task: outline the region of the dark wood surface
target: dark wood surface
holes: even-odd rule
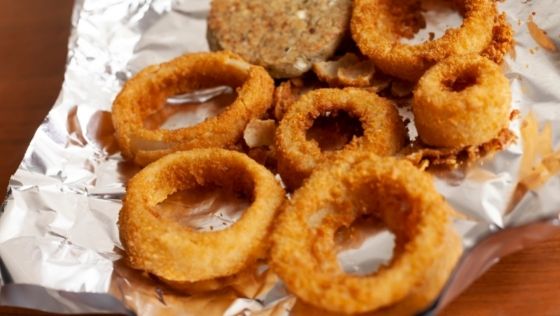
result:
[[[43,0],[0,0],[0,152],[2,156],[0,160],[0,187],[5,189],[10,175],[15,171],[34,132],[55,101],[62,84],[66,55],[66,47],[69,34],[72,0],[47,1]],[[471,287],[444,310],[440,315],[560,315],[560,232],[553,237],[530,248],[505,258],[477,281]],[[0,314],[6,315],[8,311],[0,309]]]

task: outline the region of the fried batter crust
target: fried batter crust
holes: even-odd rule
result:
[[[391,155],[397,152],[405,145],[406,133],[404,126],[393,103],[387,99],[378,96],[374,93],[355,88],[346,88],[344,89],[318,89],[304,95],[297,101],[289,107],[277,129],[275,142],[278,162],[278,171],[289,188],[294,189],[300,186],[303,180],[308,177],[317,166],[333,156],[356,150],[367,150],[382,156]],[[322,151],[317,142],[306,138],[306,133],[316,118],[323,114],[338,111],[345,111],[352,116],[360,120],[364,134],[359,137],[355,137],[339,151]]]
[[[433,146],[448,148],[460,148],[471,145],[478,145],[486,142],[497,136],[500,131],[508,126],[511,102],[511,91],[508,79],[503,74],[499,66],[486,58],[476,54],[455,56],[445,59],[430,69],[420,80],[414,92],[412,107],[419,136],[423,143]]]
[[[269,231],[278,209],[284,199],[284,191],[269,171],[242,153],[218,149],[197,149],[170,154],[147,166],[129,181],[118,223],[121,240],[126,251],[126,259],[133,268],[152,273],[162,279],[169,281],[177,287],[183,282],[194,282],[229,276],[239,272],[254,263],[268,248]],[[225,229],[211,232],[199,232],[158,216],[153,207],[177,191],[214,185],[221,186],[234,190],[241,189],[252,196],[252,203],[237,222]]]
[[[436,190],[429,175],[419,170],[407,161],[388,157],[381,157],[361,151],[356,151],[337,157],[332,164],[316,171],[284,206],[272,236],[271,267],[282,279],[290,291],[307,303],[329,311],[343,313],[362,313],[389,306],[405,299],[410,299],[403,308],[409,311],[411,307],[422,308],[432,298],[445,281],[462,251],[456,240],[456,232],[449,230],[449,218],[451,209]],[[342,270],[336,258],[334,235],[338,228],[351,225],[356,218],[366,213],[381,219],[396,236],[395,252],[390,263],[371,275],[361,276],[349,275]],[[448,253],[441,245],[452,238],[456,248]],[[442,268],[442,274],[435,277],[431,269],[434,265]],[[430,298],[417,294],[420,283]]]
[[[351,28],[352,36],[363,54],[373,60],[376,66],[386,73],[405,80],[417,81],[428,68],[444,58],[455,55],[482,52],[492,42],[494,22],[497,11],[494,0],[455,0],[464,17],[462,25],[458,28],[448,29],[442,37],[431,41],[427,41],[417,45],[402,44],[399,39],[404,36],[409,37],[415,32],[418,22],[414,21],[419,13],[416,0],[402,0],[398,1],[386,0],[355,0],[351,22]]]
[[[113,124],[116,131],[116,137],[124,157],[140,165],[145,165],[171,152],[196,148],[220,147],[224,148],[231,147],[241,139],[246,126],[251,119],[261,117],[271,105],[274,88],[274,82],[263,67],[248,64],[238,56],[229,52],[220,52],[216,53],[199,53],[187,54],[165,63],[147,67],[127,81],[113,103],[112,112]],[[165,106],[167,97],[187,92],[222,85],[228,85],[236,88],[238,97],[223,112],[196,125],[175,130],[149,129],[144,126],[144,119]]]

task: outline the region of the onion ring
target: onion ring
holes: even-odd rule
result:
[[[392,316],[415,315],[429,307],[429,306],[440,293],[454,269],[462,253],[462,241],[459,235],[454,231],[452,226],[449,226],[445,241],[439,246],[441,255],[435,263],[429,267],[423,280],[413,288],[405,298],[390,306],[365,314],[368,316]],[[318,315],[329,316],[341,315],[338,313],[332,313],[317,308],[298,300],[289,315],[298,316]]]
[[[448,56],[482,52],[491,42],[493,34],[494,17],[498,14],[493,0],[465,0],[455,1],[459,6],[464,17],[461,27],[447,30],[441,38],[415,45],[404,44],[399,42],[402,33],[401,29],[409,24],[406,20],[408,11],[415,6],[400,5],[388,0],[355,0],[351,22],[351,33],[361,52],[373,60],[376,66],[386,73],[405,80],[416,81],[429,67]]]
[[[335,155],[359,149],[370,151],[379,155],[393,155],[405,145],[406,131],[395,107],[389,100],[380,97],[373,93],[354,88],[341,89],[318,89],[303,95],[292,105],[288,109],[277,129],[275,142],[276,146],[279,172],[288,187],[294,189],[301,185],[302,181],[307,178],[319,163]],[[344,111],[360,120],[363,130],[363,136],[354,138],[339,151],[321,151],[318,142],[306,139],[306,133],[316,119],[323,113]]]
[[[140,165],[144,165],[174,151],[198,148],[221,147],[231,147],[240,139],[248,122],[263,115],[271,105],[274,88],[273,80],[263,68],[246,63],[238,56],[228,52],[206,53],[186,54],[166,63],[147,67],[128,81],[114,101],[112,112],[116,136],[124,157]],[[151,130],[144,127],[143,122],[146,117],[164,107],[166,98],[181,93],[220,85],[229,85],[237,88],[238,97],[225,111],[194,126],[173,130]]]
[[[469,145],[478,145],[486,142],[496,137],[501,130],[508,126],[511,100],[511,92],[508,79],[503,75],[499,66],[487,59],[475,54],[460,56],[454,56],[444,60],[433,67],[421,78],[414,92],[412,107],[419,136],[422,142],[428,145],[449,148],[457,148]]]
[[[441,246],[450,237],[449,222],[451,209],[435,189],[429,174],[422,172],[408,162],[391,157],[379,157],[370,153],[356,151],[337,157],[329,167],[317,169],[285,205],[272,235],[271,266],[291,292],[307,303],[332,312],[357,313],[372,311],[395,304],[413,294],[417,286],[428,279],[431,267],[440,263],[447,254]],[[396,235],[395,255],[390,263],[371,275],[359,276],[345,274],[336,257],[334,234],[341,227],[351,225],[356,218],[365,214],[376,216]],[[446,268],[447,275],[458,258],[460,251],[450,254],[454,263]]]
[[[180,282],[195,282],[230,276],[250,266],[267,251],[269,231],[277,210],[284,199],[284,191],[271,173],[262,166],[241,153],[215,148],[211,149],[198,149],[170,154],[147,166],[130,180],[119,218],[120,237],[127,254],[127,260],[130,266],[153,274],[177,287]],[[161,202],[174,192],[209,185],[218,185],[251,194],[253,202],[236,223],[222,230],[209,232],[200,232],[163,218],[154,212],[154,206]]]

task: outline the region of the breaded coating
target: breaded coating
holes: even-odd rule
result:
[[[131,267],[151,273],[179,288],[181,282],[189,283],[234,275],[251,265],[266,252],[269,246],[269,230],[279,207],[284,200],[284,192],[272,173],[242,153],[218,149],[197,149],[189,151],[179,152],[168,155],[147,166],[129,181],[127,191],[119,217],[119,227],[120,237],[127,254],[126,259]],[[156,212],[155,206],[177,191],[211,186],[218,186],[248,194],[253,201],[237,222],[223,230],[208,232],[200,232],[164,218]]]
[[[319,164],[323,163],[334,155],[343,154],[356,150],[365,150],[382,156],[395,154],[404,146],[406,139],[405,127],[399,116],[395,105],[390,101],[371,92],[356,88],[347,88],[343,89],[318,89],[304,95],[289,108],[277,129],[275,142],[278,162],[278,170],[284,181],[291,190],[300,186],[303,180],[307,178]],[[335,114],[338,111],[342,111],[359,120],[363,130],[363,136],[354,136],[349,143],[339,150],[333,151],[322,151],[317,141],[307,139],[307,132],[311,127],[315,119],[328,112]]]
[[[127,81],[113,103],[112,112],[113,125],[116,131],[116,137],[124,157],[140,165],[145,165],[165,155],[176,151],[197,148],[209,148],[213,147],[230,148],[241,139],[246,126],[252,119],[261,117],[272,104],[272,98],[274,90],[274,81],[262,67],[249,64],[238,56],[229,52],[218,52],[216,53],[198,53],[186,54],[164,63],[147,67]],[[149,129],[143,124],[146,118],[165,107],[167,98],[179,94],[227,84],[236,89],[237,97],[223,112],[196,125],[175,130],[159,129]]]
[[[374,61],[376,66],[387,74],[410,81],[417,81],[427,69],[439,61],[450,56],[456,55],[482,52],[492,41],[494,24],[497,11],[494,0],[454,0],[464,17],[462,25],[458,28],[448,29],[441,38],[414,45],[405,44],[400,42],[401,37],[411,37],[419,28],[423,27],[419,0],[355,0],[353,10],[351,25],[352,36],[362,53]]]
[[[498,65],[486,58],[476,54],[455,56],[445,59],[429,69],[419,82],[414,92],[412,106],[419,137],[424,144],[438,147],[451,148],[460,148],[471,145],[479,145],[496,137],[500,131],[508,126],[511,103],[511,92],[509,81],[502,72]]]
[[[284,282],[289,290],[306,303],[328,311],[348,314],[368,312],[391,306],[400,302],[405,302],[400,311],[413,315],[435,297],[451,272],[461,253],[461,246],[457,241],[456,232],[449,229],[451,209],[434,187],[430,175],[419,170],[407,161],[388,157],[381,157],[362,151],[355,151],[338,157],[332,163],[314,172],[301,188],[285,203],[272,236],[271,266]],[[372,274],[362,276],[350,275],[343,271],[336,257],[335,233],[339,228],[350,226],[356,218],[368,214],[383,222],[396,237],[395,251],[391,262]],[[451,252],[441,245],[447,242],[453,243]],[[438,266],[438,271],[433,270],[434,266]]]

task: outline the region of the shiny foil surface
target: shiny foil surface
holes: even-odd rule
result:
[[[232,285],[236,290],[210,294],[186,296],[167,288],[148,276],[127,267],[122,262],[122,248],[116,223],[127,180],[140,169],[123,161],[114,138],[110,112],[112,101],[125,81],[145,66],[165,61],[184,53],[208,50],[206,39],[206,18],[209,8],[209,0],[75,0],[64,85],[56,103],[36,132],[18,169],[11,179],[0,219],[0,244],[1,272],[0,305],[32,308],[57,313],[111,313],[147,315],[288,315],[296,301],[264,264],[253,268],[248,282]],[[528,23],[531,18],[560,49],[560,13],[557,0],[521,1],[509,0],[500,4],[515,32],[515,55],[507,58],[504,68],[512,86],[513,98],[512,107],[521,113],[509,126],[518,139],[503,151],[468,169],[439,174],[435,180],[437,188],[461,215],[455,223],[463,238],[464,254],[446,287],[425,314],[433,313],[450,301],[500,257],[546,237],[557,228],[560,207],[560,52],[547,50],[540,46],[530,34]],[[172,208],[189,206],[189,213],[176,212],[186,226],[200,230],[229,225],[240,217],[238,200],[219,194],[205,197],[179,196],[162,207]],[[368,232],[360,244],[340,253],[339,260],[348,273],[364,274],[374,270],[390,258],[394,241],[390,232]],[[195,123],[221,110],[210,101],[228,88],[171,97],[168,104],[205,103],[199,109],[167,121],[166,129]],[[428,28],[417,35],[417,41],[432,31],[438,36],[448,27],[460,25],[460,17],[444,11],[436,11],[427,16]]]

